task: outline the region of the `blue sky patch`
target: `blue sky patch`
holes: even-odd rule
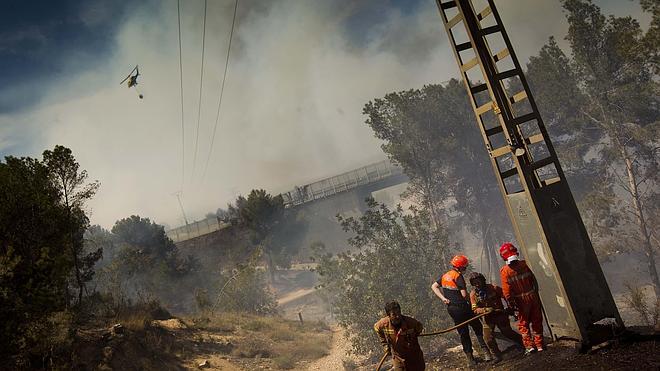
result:
[[[0,6],[0,72],[0,113],[12,113],[32,106],[46,93],[46,89],[28,89],[27,87],[42,83],[45,87],[53,80],[75,73],[81,69],[92,68],[95,64],[111,54],[114,48],[115,35],[129,6],[129,0],[94,0],[90,1],[74,0],[52,1],[43,0],[29,1],[10,0],[2,2]]]

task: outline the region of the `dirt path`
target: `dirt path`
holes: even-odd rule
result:
[[[278,305],[281,306],[310,294],[316,291],[314,288],[302,288],[304,289],[299,289],[292,292],[282,297],[277,300]]]
[[[330,353],[326,356],[315,361],[309,365],[307,370],[343,370],[343,360],[349,358],[350,343],[344,338],[344,330],[338,326],[333,329],[333,335]]]

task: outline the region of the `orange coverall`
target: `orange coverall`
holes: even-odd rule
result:
[[[543,320],[541,304],[537,291],[536,278],[524,260],[516,260],[502,267],[500,271],[503,294],[508,303],[517,310],[519,319],[518,326],[519,331],[522,336],[524,346],[528,349],[536,347],[538,351],[543,349]]]

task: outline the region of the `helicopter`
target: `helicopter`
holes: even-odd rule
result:
[[[127,84],[128,88],[135,87],[137,91],[138,79],[140,75],[139,71],[139,67],[140,66],[136,65],[133,70],[129,73],[127,77],[120,82],[120,85],[127,81],[129,82]],[[143,94],[141,94],[138,90],[138,95],[140,99],[143,99]]]

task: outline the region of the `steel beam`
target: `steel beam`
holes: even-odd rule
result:
[[[623,324],[557,157],[535,102],[493,0],[488,0],[484,9],[475,9],[473,0],[436,0],[447,33],[486,147],[491,157],[491,162],[510,217],[519,247],[538,280],[540,295],[552,338],[572,338],[587,344],[601,341],[602,334],[594,323],[606,318],[612,318],[622,328]],[[505,48],[493,52],[489,43],[503,44]],[[506,141],[504,148],[493,139],[503,135]],[[524,125],[533,129],[531,134],[520,127]],[[465,34],[467,39],[456,39]],[[501,147],[493,149],[494,143]],[[544,154],[535,159],[537,153]],[[516,86],[518,91],[510,92]]]

